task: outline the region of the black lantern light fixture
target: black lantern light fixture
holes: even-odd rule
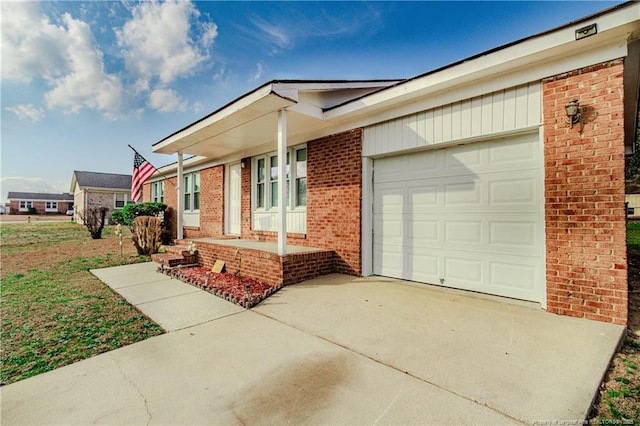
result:
[[[565,121],[569,124],[572,129],[575,124],[580,123],[582,118],[582,109],[579,105],[578,100],[573,100],[565,106],[567,116],[565,117]]]

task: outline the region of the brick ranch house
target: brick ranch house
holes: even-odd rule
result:
[[[8,214],[30,214],[30,212],[35,211],[35,214],[66,214],[67,210],[72,209],[74,202],[73,195],[66,193],[61,194],[49,193],[13,192],[8,192],[9,207]]]
[[[624,157],[633,150],[638,98],[640,3],[627,3],[407,80],[355,81],[270,81],[153,145],[154,153],[178,154],[178,163],[163,167],[144,187],[144,200],[164,201],[176,213],[174,233],[178,240],[194,240],[202,263],[208,267],[218,258],[247,275],[274,282],[294,283],[330,271],[362,276],[379,275],[536,302],[549,312],[620,324],[627,322],[627,272],[624,197]],[[581,114],[574,124],[569,123],[566,106],[577,99]]]
[[[75,207],[74,216],[74,220],[79,223],[83,223],[83,214],[87,209],[104,207],[108,208],[107,219],[110,220],[112,210],[122,209],[126,204],[134,203],[131,199],[131,185],[132,175],[82,171],[74,171],[72,177],[70,186],[70,190],[73,194]]]

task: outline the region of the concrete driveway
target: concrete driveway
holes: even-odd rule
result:
[[[552,315],[528,305],[387,279],[374,279],[332,275],[285,288],[249,312],[194,288],[153,272],[154,265],[144,264],[93,271],[97,275],[171,332],[1,388],[3,424],[504,424],[537,423],[584,419],[624,328],[618,326]]]

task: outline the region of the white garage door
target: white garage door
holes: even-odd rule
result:
[[[544,235],[543,224],[542,163],[538,133],[392,157],[376,159],[374,163],[374,274],[534,301],[542,300]]]

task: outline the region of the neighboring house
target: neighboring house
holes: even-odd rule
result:
[[[74,198],[72,194],[65,193],[61,194],[40,193],[20,192],[9,192],[7,197],[9,201],[9,214],[28,214],[32,213],[39,214],[65,214],[67,210],[73,208]]]
[[[385,276],[535,302],[548,312],[620,324],[627,323],[624,156],[632,151],[635,138],[640,49],[640,3],[626,3],[563,26],[478,55],[440,69],[403,81],[270,81],[153,145],[155,153],[178,154],[178,163],[163,167],[145,186],[144,200],[163,201],[175,211],[176,238],[194,240],[203,264],[220,258],[243,274],[288,284],[326,272]],[[578,100],[581,115],[569,116],[572,100]]]
[[[625,189],[625,201],[627,213],[627,218],[636,220],[640,218],[640,183],[637,178],[635,179],[627,179]]]
[[[74,219],[79,223],[83,223],[82,219],[85,211],[90,208],[95,208],[104,207],[108,208],[107,218],[110,218],[111,212],[114,210],[123,208],[126,204],[134,203],[131,199],[131,175],[81,171],[74,171],[73,174],[70,189],[74,196],[75,208]]]

